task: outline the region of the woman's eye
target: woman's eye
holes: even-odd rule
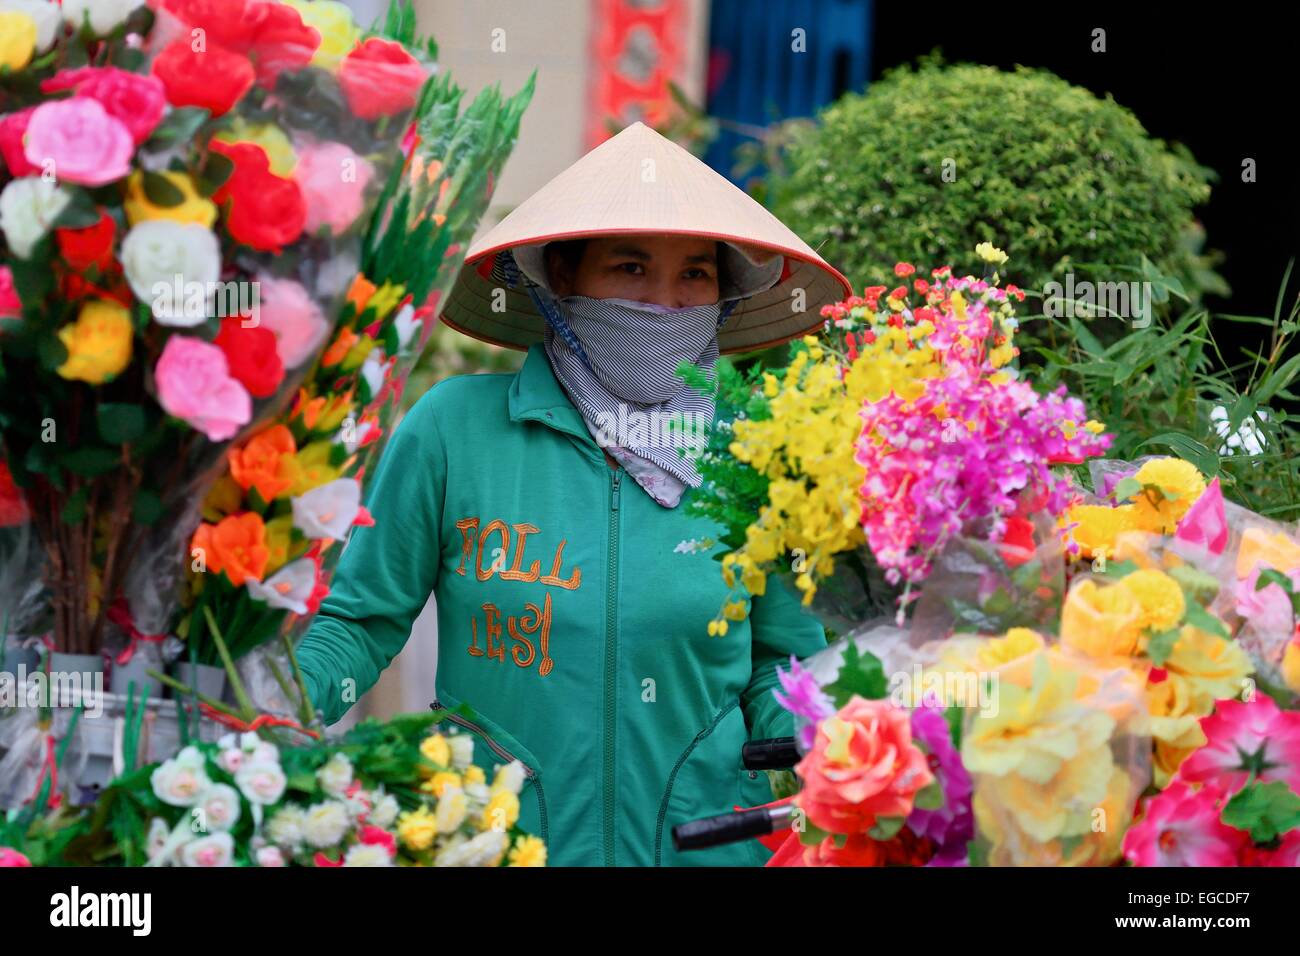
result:
[[[625,262],[616,266],[617,269],[630,275],[639,275],[644,274],[644,268],[642,264],[635,262]]]
[[[709,274],[705,271],[701,269],[690,269],[685,273],[684,278],[690,280],[698,280],[702,279],[706,280],[710,278]]]

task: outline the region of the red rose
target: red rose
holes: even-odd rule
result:
[[[254,4],[261,10],[261,19],[256,30],[251,50],[259,80],[272,89],[281,72],[299,70],[307,65],[321,43],[321,36],[316,29],[303,23],[299,12],[292,7],[277,3]]]
[[[13,178],[38,174],[41,170],[26,159],[23,143],[23,138],[31,115],[37,107],[32,107],[0,116],[0,155]]]
[[[115,233],[115,223],[111,216],[101,210],[99,222],[91,226],[80,228],[60,228],[55,230],[60,254],[73,270],[84,271],[93,266],[101,272],[108,271],[113,262],[113,249]]]
[[[97,100],[111,116],[120,120],[130,130],[134,142],[139,145],[148,139],[162,119],[166,102],[164,85],[157,77],[143,75],[114,67],[83,67],[78,69],[62,70],[40,84],[42,91],[47,93],[70,89],[78,96]]]
[[[193,106],[208,108],[214,117],[223,115],[236,105],[255,83],[255,71],[247,56],[232,52],[214,43],[208,43],[203,52],[193,51],[189,35],[171,42],[154,61],[151,71],[164,83],[168,101],[174,106]]]
[[[301,236],[306,226],[307,208],[300,188],[295,180],[278,176],[270,171],[269,159],[263,147],[249,143],[229,144],[214,140],[210,144],[211,149],[229,157],[234,164],[234,171],[212,197],[219,205],[229,203],[226,215],[226,224],[231,236],[239,242],[261,251],[278,252]]]
[[[269,329],[256,326],[244,328],[241,317],[231,316],[223,319],[215,344],[221,348],[226,357],[230,375],[242,384],[254,398],[266,398],[272,396],[286,375],[277,351],[275,334]]]
[[[397,114],[413,107],[425,78],[424,68],[399,44],[372,36],[356,46],[341,63],[338,72],[338,80],[351,109],[363,119],[372,120],[382,116]]]
[[[160,6],[191,28],[200,28],[205,32],[207,40],[233,50],[245,50],[251,42],[260,14],[256,8],[263,6],[261,2],[251,3],[247,0],[162,0],[155,6]]]
[[[1008,518],[1005,531],[1000,544],[1000,554],[1009,566],[1016,567],[1028,561],[1035,551],[1034,527],[1031,521],[1023,517],[1014,516]]]
[[[0,527],[11,527],[25,524],[29,519],[27,507],[21,491],[15,484],[8,466],[4,459],[0,459]]]

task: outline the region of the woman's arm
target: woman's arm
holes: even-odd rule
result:
[[[766,593],[752,599],[750,615],[752,634],[752,653],[753,667],[751,680],[740,698],[752,740],[794,735],[793,715],[784,709],[772,694],[773,688],[780,689],[776,669],[778,664],[788,669],[790,655],[803,659],[826,647],[825,629],[814,615],[800,604],[799,598],[780,580],[773,574],[767,578]]]
[[[330,592],[296,651],[314,706],[323,712],[327,725],[336,721],[371,687],[409,638],[411,627],[435,587],[440,563],[440,527],[446,471],[445,447],[437,426],[436,405],[432,400],[436,385],[402,419],[382,455],[366,500],[376,524],[354,529],[333,577]]]

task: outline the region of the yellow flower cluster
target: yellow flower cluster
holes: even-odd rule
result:
[[[729,587],[736,588],[737,578],[752,597],[764,594],[767,568],[781,555],[801,555],[803,560],[796,582],[807,605],[815,592],[813,574],[830,575],[835,555],[866,543],[860,524],[862,468],[855,460],[855,443],[862,427],[859,412],[865,400],[878,401],[891,391],[910,399],[920,394],[922,379],[937,376],[940,369],[933,349],[915,342],[926,333],[924,328],[888,328],[877,334],[874,342],[863,345],[856,359],[847,364],[810,334],[802,340],[808,348],[796,353],[781,382],[768,372],[763,389],[772,402],[770,419],[735,421],[731,453],[770,479],[769,500],[747,532],[745,545],[723,558],[723,574]],[[731,599],[721,618],[710,625],[710,633],[726,634],[726,619],[743,619],[743,603]]]
[[[1205,477],[1191,464],[1178,458],[1164,457],[1145,462],[1131,478],[1143,487],[1121,504],[1112,507],[1104,504],[1082,504],[1073,506],[1061,519],[1061,526],[1085,558],[1114,558],[1118,540],[1125,532],[1136,531],[1159,534],[1172,534],[1177,528],[1177,524],[1206,489]]]

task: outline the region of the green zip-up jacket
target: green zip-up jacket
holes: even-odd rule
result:
[[[527,768],[519,825],[547,841],[549,865],[762,865],[771,854],[756,839],[703,850],[675,851],[670,834],[675,824],[772,800],[767,774],[744,769],[740,752],[746,740],[792,735],[794,719],[775,700],[776,667],[825,647],[824,629],[788,588],[772,577],[764,594],[752,599],[749,616],[718,637],[706,633],[727,592],[715,554],[718,527],[685,511],[691,490],[673,510],[657,504],[621,469],[612,469],[537,344],[531,347],[519,373],[450,376],[430,389],[400,423],[380,461],[366,500],[376,525],[354,529],[325,600],[297,651],[314,703],[332,724],[368,689],[407,642],[413,621],[434,592],[438,619],[437,702],[443,708],[468,703],[476,718],[461,723],[477,736],[474,760],[486,770],[517,757]],[[713,537],[712,547],[690,553],[679,543]]]

